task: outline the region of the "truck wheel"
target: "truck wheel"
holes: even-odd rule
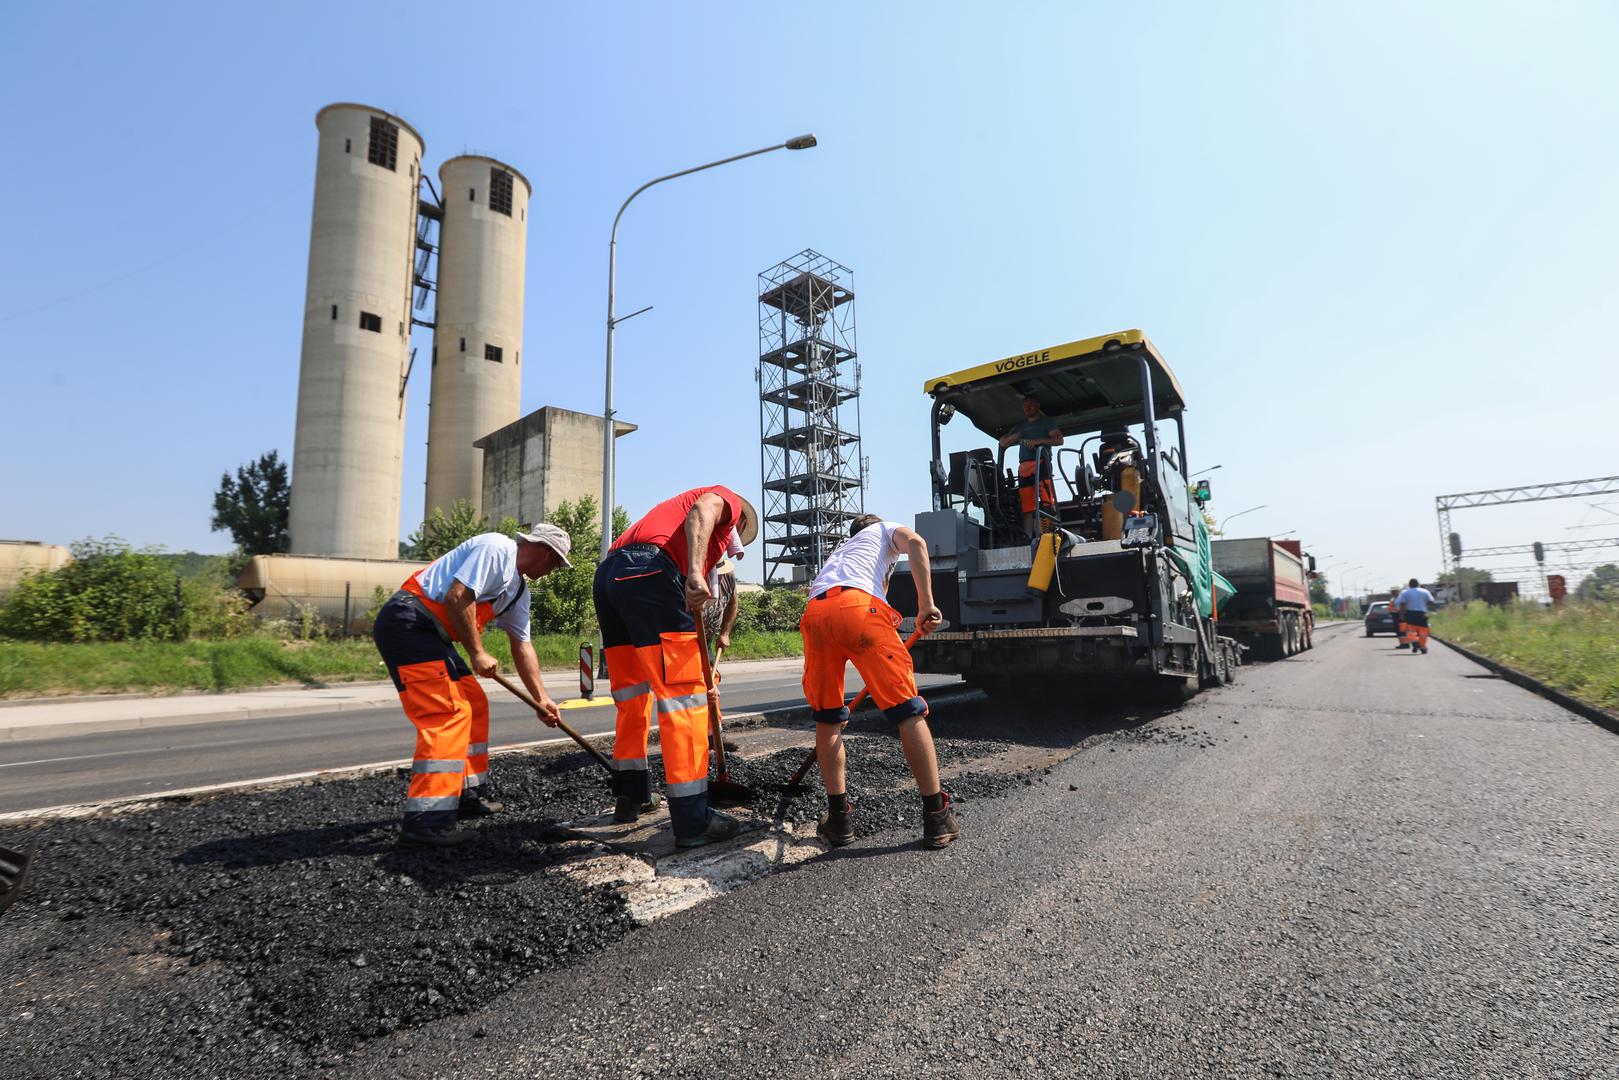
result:
[[[1221,671],[1222,681],[1228,685],[1235,682],[1236,674],[1235,670],[1239,662],[1238,658],[1233,655],[1233,650],[1226,648],[1221,648]]]

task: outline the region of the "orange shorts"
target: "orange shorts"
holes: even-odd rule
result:
[[[800,625],[804,643],[805,672],[802,686],[817,723],[841,723],[849,717],[844,702],[844,677],[847,663],[853,662],[873,700],[894,723],[927,714],[927,704],[917,693],[912,660],[895,630],[901,617],[883,601],[857,589],[837,587],[809,601]]]

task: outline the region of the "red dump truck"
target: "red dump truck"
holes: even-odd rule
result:
[[[1281,659],[1312,647],[1313,621],[1308,582],[1314,571],[1314,557],[1304,555],[1299,541],[1255,538],[1213,540],[1211,545],[1215,569],[1237,589],[1236,595],[1221,606],[1217,616],[1219,631],[1250,646],[1261,658]]]

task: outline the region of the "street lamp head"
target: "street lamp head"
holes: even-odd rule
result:
[[[785,142],[785,148],[792,150],[799,150],[813,148],[817,145],[817,137],[813,134],[804,134],[790,139]]]

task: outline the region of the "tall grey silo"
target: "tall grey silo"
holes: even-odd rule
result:
[[[447,511],[461,498],[482,509],[483,451],[473,445],[476,440],[520,419],[520,403],[526,245],[526,211],[531,197],[531,185],[519,171],[497,160],[468,154],[450,159],[439,167],[444,215],[440,234],[424,517],[438,507]]]
[[[404,436],[404,381],[409,365],[414,250],[423,139],[407,122],[384,111],[355,103],[327,105],[315,117],[319,135],[291,487],[290,542],[293,553],[366,558],[397,558]]]

